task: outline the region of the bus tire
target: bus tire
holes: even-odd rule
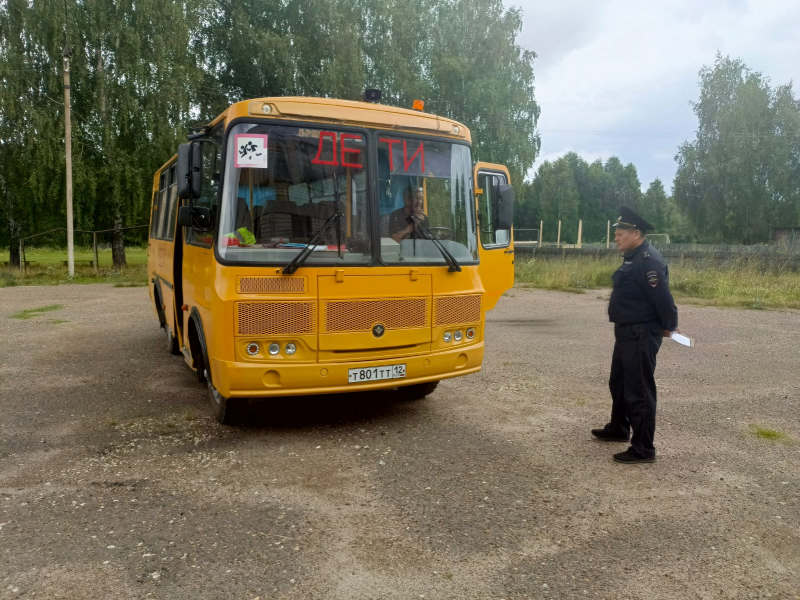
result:
[[[240,399],[223,397],[209,381],[208,386],[209,395],[212,407],[212,411],[216,420],[221,424],[227,425],[231,425],[239,423],[243,415],[245,401]]]
[[[165,346],[171,355],[176,355],[180,354],[179,346],[177,338],[173,335],[169,327],[166,323],[162,323],[162,327],[165,333]]]
[[[204,384],[211,379],[207,371],[209,369],[208,354],[205,337],[202,328],[202,322],[197,311],[194,307],[191,312],[187,331],[188,343],[193,362],[193,365],[198,382]]]
[[[420,400],[426,397],[435,391],[440,381],[431,381],[433,382],[428,382],[399,387],[397,391],[401,401],[407,401]]]

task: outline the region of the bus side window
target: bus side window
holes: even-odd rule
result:
[[[169,185],[167,193],[167,200],[165,204],[165,208],[166,212],[164,218],[166,226],[164,233],[164,239],[170,242],[174,240],[176,220],[177,210],[177,191],[176,166],[174,163],[169,170]]]
[[[157,190],[153,192],[151,207],[151,215],[150,238],[156,238],[158,225],[158,217],[160,213],[159,209],[160,199],[160,192]]]
[[[157,204],[157,209],[154,214],[154,220],[155,224],[154,229],[154,237],[157,239],[164,239],[164,222],[167,211],[167,199],[168,177],[168,171],[165,169],[160,178],[159,192],[156,197],[155,204]]]
[[[211,209],[218,203],[219,182],[218,177],[214,177],[214,173],[222,171],[221,154],[223,141],[224,123],[220,123],[212,129],[208,136],[214,143],[203,143],[203,166],[201,190],[201,196],[194,201],[194,205]],[[199,233],[188,227],[187,238],[188,243],[205,247],[212,247],[214,231]]]
[[[505,246],[509,244],[510,238],[510,234],[509,230],[501,230],[497,229],[492,221],[492,212],[491,207],[495,199],[492,196],[496,185],[506,183],[505,176],[487,173],[479,173],[478,178],[478,186],[482,191],[478,196],[478,206],[481,244],[485,247],[492,246]]]

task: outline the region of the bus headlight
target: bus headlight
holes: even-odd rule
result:
[[[246,351],[250,356],[254,356],[258,354],[260,350],[260,348],[258,344],[254,342],[252,342],[246,345]]]
[[[293,343],[287,343],[285,347],[285,353],[288,355],[292,355],[296,352],[297,348],[295,344]]]
[[[457,330],[454,335],[454,338],[456,342],[460,342],[463,338],[463,333],[461,330]]]
[[[452,336],[451,332],[447,331],[449,332],[445,332],[443,337],[444,341],[444,342],[448,343],[452,340]]]
[[[279,354],[280,350],[280,348],[279,344],[275,343],[271,343],[268,348],[268,351],[270,355],[275,355]]]

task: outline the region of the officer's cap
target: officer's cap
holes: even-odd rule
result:
[[[631,229],[638,229],[645,233],[649,230],[653,230],[655,227],[639,215],[632,209],[626,206],[621,206],[619,210],[620,215],[612,226],[616,228]]]

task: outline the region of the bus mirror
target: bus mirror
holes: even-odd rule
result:
[[[200,232],[206,232],[210,230],[213,224],[213,214],[210,208],[188,205],[179,207],[178,216],[178,225],[182,227],[191,227]]]
[[[212,228],[213,220],[212,210],[210,208],[194,206],[192,212],[192,226],[199,232],[208,232]]]
[[[179,207],[178,212],[178,225],[181,227],[192,227],[192,218],[191,216],[193,207],[188,205]]]
[[[512,185],[502,184],[498,184],[493,195],[494,203],[494,225],[496,230],[510,230],[513,224],[514,191]]]
[[[192,142],[179,145],[178,154],[177,167],[178,197],[182,199],[195,199],[200,197],[201,193],[202,159],[202,142]]]

